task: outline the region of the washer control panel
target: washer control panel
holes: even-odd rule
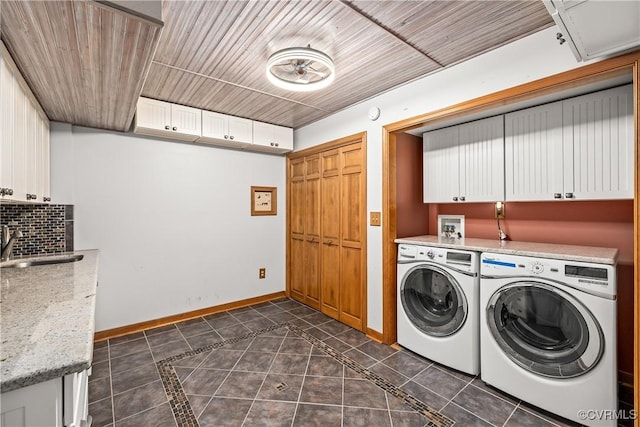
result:
[[[508,278],[510,280],[531,280],[535,278],[542,280],[547,279],[555,283],[565,284],[575,288],[606,295],[616,295],[616,273],[614,265],[600,264],[552,259],[538,258],[516,255],[488,253],[481,253],[481,278],[488,279]]]

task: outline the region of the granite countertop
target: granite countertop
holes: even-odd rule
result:
[[[395,239],[396,243],[412,244],[417,245],[469,250],[481,252],[487,252],[557,259],[569,261],[578,261],[614,265],[618,254],[618,249],[597,247],[557,244],[513,241],[502,241],[498,240],[469,238],[458,239],[441,237],[432,235],[419,236]]]
[[[0,273],[0,335],[1,339],[0,354],[0,392],[6,392],[84,370],[91,366],[93,346],[95,303],[97,280],[98,250],[72,252],[84,255],[82,260],[70,263],[42,265],[25,268],[1,268]]]

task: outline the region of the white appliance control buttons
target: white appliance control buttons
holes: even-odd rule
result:
[[[544,272],[544,266],[542,263],[536,262],[531,265],[531,272],[535,274],[539,274],[543,272]]]

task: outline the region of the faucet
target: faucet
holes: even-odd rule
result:
[[[13,258],[13,247],[18,238],[23,237],[22,232],[18,230],[14,230],[10,235],[9,229],[7,225],[2,225],[1,244],[1,255],[0,260],[5,261],[9,260]]]

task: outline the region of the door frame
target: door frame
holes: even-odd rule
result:
[[[384,343],[391,344],[396,342],[397,329],[396,322],[397,299],[396,290],[397,285],[396,270],[397,249],[394,241],[397,237],[396,152],[396,135],[409,130],[458,118],[474,113],[485,111],[592,83],[630,74],[633,80],[634,104],[635,173],[634,208],[634,392],[634,404],[637,411],[640,407],[640,225],[640,174],[638,170],[640,164],[640,51],[635,51],[530,82],[387,125],[382,127],[382,143],[383,157],[382,182],[383,224],[382,237],[383,266],[383,326],[382,339]],[[640,418],[634,421],[635,427],[640,427]]]
[[[362,152],[362,192],[360,201],[362,209],[362,219],[361,223],[362,231],[362,259],[361,263],[362,279],[361,306],[362,314],[362,332],[380,341],[382,338],[377,332],[369,329],[367,325],[368,291],[367,268],[367,195],[367,132],[361,132],[305,149],[287,154],[286,166],[286,204],[287,208],[286,221],[286,286],[285,293],[287,297],[291,297],[291,250],[289,240],[291,229],[290,204],[291,184],[289,172],[291,160],[316,154],[321,154],[322,152],[358,143],[360,143]]]

